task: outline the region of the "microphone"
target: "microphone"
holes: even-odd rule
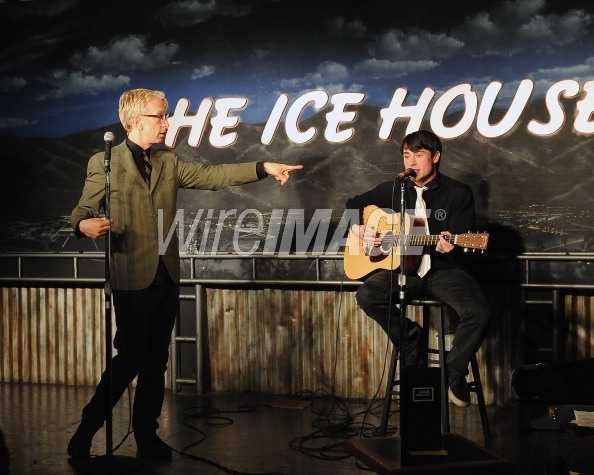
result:
[[[415,178],[416,176],[416,172],[411,168],[407,168],[407,169],[397,175],[397,178],[401,180],[404,180],[408,178]]]
[[[110,163],[111,157],[111,150],[112,144],[114,140],[114,134],[109,131],[104,134],[105,147],[104,164],[104,165],[106,169],[108,168]]]

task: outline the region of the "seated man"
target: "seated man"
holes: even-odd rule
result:
[[[407,298],[429,297],[441,300],[455,311],[460,319],[451,350],[447,357],[447,366],[450,401],[465,408],[470,402],[470,393],[466,378],[469,361],[479,348],[483,340],[485,329],[490,317],[489,305],[478,283],[464,268],[462,256],[464,250],[447,239],[451,234],[465,233],[474,226],[475,211],[473,193],[468,186],[439,173],[442,147],[440,139],[433,132],[421,130],[407,135],[400,145],[406,172],[405,191],[407,208],[412,209],[422,202],[427,234],[436,235],[437,243],[428,254],[423,255],[418,272],[406,276],[405,293]],[[389,270],[381,269],[370,274],[358,290],[356,296],[358,304],[366,314],[379,323],[396,347],[400,347],[400,323],[398,269]],[[368,191],[349,199],[346,203],[346,209],[359,209],[361,213],[365,207],[372,205],[385,209],[393,209],[395,203],[400,204],[400,186],[389,180]],[[405,322],[405,342],[403,342],[407,365],[422,364],[426,351],[420,326],[407,318]],[[364,224],[352,226],[351,232],[372,246],[379,246],[382,242],[375,228]]]

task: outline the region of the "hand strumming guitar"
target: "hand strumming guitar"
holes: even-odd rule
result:
[[[351,231],[362,240],[366,243],[376,247],[381,245],[382,241],[381,234],[377,231],[375,227],[355,224],[351,227]]]

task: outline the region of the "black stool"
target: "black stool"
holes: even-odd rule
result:
[[[444,316],[443,307],[447,305],[438,299],[413,299],[407,305],[419,306],[423,308],[423,325],[424,337],[428,340],[428,332],[431,315],[431,307],[435,307],[437,318],[436,326],[438,342],[438,349],[428,349],[428,355],[436,354],[437,358],[428,358],[428,363],[439,364],[441,378],[441,411],[442,433],[450,433],[448,385],[446,370],[446,358],[444,326]],[[468,382],[471,391],[476,394],[485,442],[491,441],[491,435],[482,385],[476,355],[473,355],[470,361],[472,380]],[[395,379],[399,355],[399,350],[395,347],[392,353],[380,426],[380,437],[386,435],[394,387],[399,385],[399,380]]]

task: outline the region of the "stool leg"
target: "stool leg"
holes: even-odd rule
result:
[[[470,384],[471,390],[476,393],[479,410],[485,441],[488,442],[491,440],[491,434],[484,395],[476,355],[473,355],[470,362],[473,376],[473,380]]]
[[[447,377],[446,358],[444,327],[444,315],[442,307],[437,307],[436,309],[438,313],[437,324],[438,346],[439,363],[441,376],[441,408],[442,430],[443,433],[450,433],[449,412],[449,403],[448,390],[449,386]]]
[[[383,407],[379,435],[382,437],[386,436],[389,416],[390,416],[390,410],[392,402],[392,394],[394,386],[398,384],[398,380],[395,380],[398,361],[399,359],[399,351],[397,348],[393,347],[389,370]]]

